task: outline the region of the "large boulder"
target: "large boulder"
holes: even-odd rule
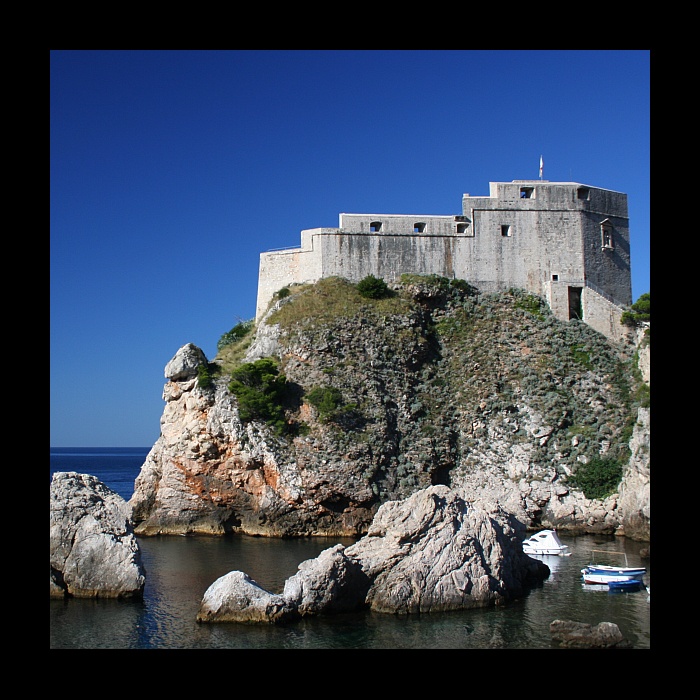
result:
[[[199,366],[207,363],[207,359],[202,350],[192,343],[188,343],[180,348],[175,355],[167,364],[164,370],[164,376],[168,379],[175,381],[180,381],[195,377],[197,376]]]
[[[268,592],[242,571],[232,571],[216,580],[205,592],[196,618],[198,622],[274,623],[286,621],[297,616],[296,610],[281,596]]]
[[[459,493],[439,484],[417,492],[404,501],[387,502],[379,509],[366,536],[345,550],[347,556],[358,561],[372,583],[367,595],[367,603],[375,612],[412,613],[474,608],[501,604],[523,595],[528,587],[546,578],[550,572],[547,566],[523,553],[520,535],[524,528],[515,518],[497,505],[490,506],[467,503]]]
[[[298,572],[285,582],[283,595],[298,611],[302,615],[327,614],[351,611],[364,607],[366,596],[370,587],[370,580],[358,561],[348,556],[344,545],[336,545],[320,553],[318,557],[301,563],[298,567]]]
[[[329,614],[366,608],[385,613],[404,614],[456,610],[503,604],[524,594],[528,588],[548,577],[550,570],[545,564],[526,555],[522,552],[521,537],[524,526],[498,506],[485,507],[467,503],[460,494],[445,486],[431,486],[402,501],[387,502],[379,509],[366,536],[351,546],[336,545],[324,551],[315,559],[300,563],[296,574],[287,580],[281,597],[259,589],[252,596],[249,583],[240,572],[233,572],[217,580],[205,593],[197,619],[201,621],[253,621],[280,622],[311,615]]]
[[[145,583],[145,573],[130,517],[130,510],[126,501],[94,476],[72,472],[58,472],[53,475],[50,488],[50,597],[111,598],[142,598]]]
[[[569,620],[554,620],[550,625],[550,631],[553,641],[558,642],[559,646],[565,648],[631,648],[630,642],[624,638],[617,625],[609,622],[602,622],[595,626],[585,623]]]

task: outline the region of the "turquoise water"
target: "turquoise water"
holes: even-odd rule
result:
[[[221,624],[199,624],[194,620],[205,590],[219,577],[233,570],[244,571],[270,592],[281,592],[286,579],[297,571],[298,564],[337,543],[351,544],[353,540],[333,538],[284,540],[243,536],[217,537],[173,537],[139,538],[147,579],[143,601],[50,600],[50,648],[55,649],[225,649],[525,649],[554,648],[548,626],[556,618],[596,624],[602,621],[614,622],[636,649],[650,649],[650,598],[645,591],[610,593],[606,587],[585,586],[579,570],[590,562],[592,549],[610,550],[611,564],[620,561],[619,553],[626,553],[629,566],[647,566],[646,584],[650,585],[650,563],[638,555],[649,544],[608,536],[559,536],[571,549],[572,557],[544,557],[552,572],[549,578],[523,598],[499,608],[403,617],[367,612],[308,619],[282,626]],[[51,471],[75,471],[95,475],[127,500],[149,448],[101,448],[97,449],[51,448]]]

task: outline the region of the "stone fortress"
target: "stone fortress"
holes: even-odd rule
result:
[[[623,310],[632,303],[628,207],[626,194],[572,182],[552,182],[545,180],[515,180],[511,182],[491,182],[489,196],[463,195],[461,215],[371,214],[340,214],[339,227],[301,230],[301,246],[269,251],[260,255],[256,321],[261,320],[276,292],[292,284],[312,283],[334,275],[356,282],[371,274],[390,283],[405,273],[461,278],[485,294],[519,287],[546,300],[555,316],[561,320],[580,319],[612,340],[622,340],[628,333],[619,321]]]

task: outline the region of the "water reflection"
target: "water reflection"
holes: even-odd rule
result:
[[[547,565],[552,573],[558,571],[562,562],[566,557],[563,557],[551,555],[528,555],[535,559],[541,561]]]
[[[219,577],[233,570],[243,571],[269,591],[281,593],[285,580],[296,572],[299,563],[340,542],[348,546],[353,540],[336,538],[281,540],[241,536],[233,537],[177,537],[139,538],[147,579],[143,602],[98,601],[86,600],[51,601],[51,648],[116,648],[355,649],[552,648],[549,624],[556,619],[570,619],[595,625],[602,621],[614,622],[635,648],[650,648],[650,603],[646,591],[612,593],[583,584],[580,569],[590,563],[590,550],[597,547],[627,554],[630,566],[647,566],[646,585],[650,585],[650,562],[640,560],[639,551],[644,545],[621,538],[584,536],[576,538],[560,537],[573,551],[570,557],[545,557],[551,576],[522,599],[503,607],[422,615],[398,616],[366,612],[307,619],[286,625],[197,624],[196,614],[205,590]]]
[[[140,648],[140,622],[143,618],[145,607],[142,602],[132,601],[98,600],[50,600],[50,648]]]

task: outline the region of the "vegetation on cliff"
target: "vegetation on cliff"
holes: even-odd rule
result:
[[[621,318],[621,324],[629,326],[637,326],[650,321],[650,293],[645,293],[640,296],[635,303],[631,305],[630,309],[623,312]]]
[[[273,425],[290,452],[302,448],[293,438],[298,434],[331,464],[349,460],[364,465],[363,475],[378,501],[403,498],[428,484],[452,484],[480,468],[486,460],[507,462],[516,450],[527,456],[530,479],[560,480],[591,498],[603,498],[616,490],[629,455],[629,442],[638,406],[648,404],[648,387],[634,369],[629,347],[618,347],[583,322],[557,320],[542,299],[517,289],[484,295],[464,281],[434,276],[404,275],[399,283],[381,291],[373,280],[356,284],[340,278],[328,278],[311,285],[293,285],[277,297],[278,307],[265,321],[278,329],[278,357],[266,360],[267,381],[247,382],[261,366],[243,361],[252,334],[246,333],[221,345],[215,362],[231,380],[229,388],[239,399],[242,419],[262,419]]]

